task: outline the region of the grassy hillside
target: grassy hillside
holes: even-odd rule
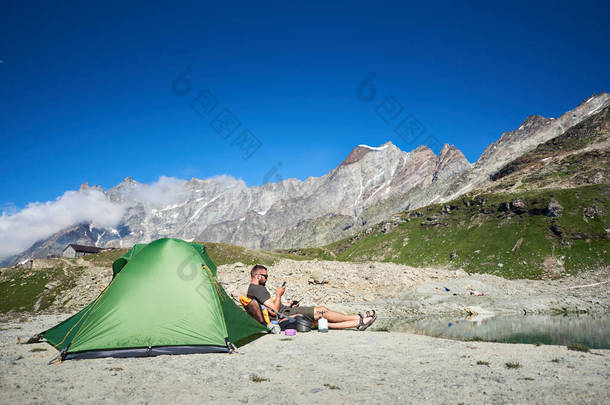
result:
[[[216,265],[220,265],[241,262],[248,265],[261,264],[266,264],[270,265],[276,262],[282,258],[287,258],[295,260],[303,260],[310,257],[302,254],[298,255],[285,252],[275,252],[257,249],[252,249],[223,243],[205,242],[195,242],[204,244],[211,259]],[[107,267],[111,266],[113,262],[125,254],[130,249],[124,248],[103,252],[98,254],[82,257],[87,261],[96,266]]]
[[[3,270],[0,280],[0,313],[7,313],[10,311],[23,312],[27,312],[46,309],[54,302],[56,298],[61,296],[63,292],[70,289],[75,285],[73,272],[80,270],[77,268],[70,272],[66,271],[62,268],[52,268],[41,271],[24,270],[17,268]]]
[[[246,248],[229,244],[208,242],[200,242],[205,245],[209,255],[213,262],[217,265],[227,264],[239,262],[249,265],[260,264],[271,265],[283,258],[298,260],[304,260],[309,258],[309,256],[297,255],[286,252],[274,252],[263,250]]]
[[[610,243],[607,230],[610,226],[607,215],[610,209],[610,188],[606,185],[595,185],[571,189],[534,191],[510,194],[486,194],[475,197],[463,197],[446,204],[429,206],[422,209],[396,215],[389,220],[350,237],[321,248],[292,250],[293,254],[348,261],[378,260],[395,262],[415,266],[442,266],[459,267],[471,272],[490,273],[509,278],[538,278],[553,277],[586,269],[607,266],[610,261]],[[558,204],[562,209],[556,208],[557,216],[551,213]]]
[[[104,252],[79,258],[71,259],[64,258],[47,260],[50,268],[41,268],[33,270],[21,268],[1,269],[0,274],[0,314],[32,312],[48,309],[67,311],[75,310],[80,308],[66,308],[62,300],[68,291],[76,288],[89,298],[82,301],[83,306],[95,297],[108,282],[104,277],[110,276],[110,268],[113,262],[125,254],[129,249],[123,248]],[[297,260],[307,259],[309,257],[283,253],[271,252],[219,243],[203,242],[206,247],[211,258],[217,265],[239,262],[249,265],[259,263],[267,265],[271,265],[282,258],[289,258]],[[94,283],[96,289],[88,290]],[[94,273],[88,273],[83,270],[88,269]],[[81,259],[88,263],[83,263]]]

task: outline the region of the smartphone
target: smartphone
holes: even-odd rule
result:
[[[284,287],[286,285],[286,281],[285,280],[281,286],[282,287]]]

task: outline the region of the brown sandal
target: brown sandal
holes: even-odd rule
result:
[[[357,314],[361,317],[360,318],[359,324],[357,328],[359,331],[363,331],[367,329],[369,326],[373,324],[377,317],[376,315],[373,315],[372,319],[369,322],[365,323],[364,322],[364,316],[363,318],[362,314]]]

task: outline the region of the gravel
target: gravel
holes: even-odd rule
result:
[[[2,323],[0,343],[0,403],[181,403],[248,403],[263,404],[422,403],[600,403],[606,402],[610,391],[609,350],[594,350],[590,353],[577,353],[560,346],[543,346],[454,341],[401,333],[340,331],[302,333],[293,338],[277,335],[267,335],[241,348],[239,354],[201,354],[122,359],[69,360],[57,365],[46,365],[57,354],[53,348],[44,343],[25,345],[16,342],[53,325],[67,315],[38,315],[26,321]],[[520,364],[515,368],[508,368],[505,363]],[[31,351],[35,348],[46,348],[48,351]]]
[[[267,335],[241,348],[239,354],[204,354],[123,359],[70,360],[54,366],[47,364],[58,352],[46,343],[20,344],[31,336],[56,324],[74,312],[52,306],[52,312],[2,315],[0,319],[0,403],[166,403],[170,401],[279,404],[306,403],[567,403],[606,403],[610,391],[609,350],[593,350],[587,354],[568,351],[566,347],[455,341],[403,333],[368,331],[331,331],[325,334],[314,332],[299,334],[292,339],[282,335]],[[608,269],[557,280],[507,280],[489,275],[469,275],[461,270],[448,269],[414,268],[388,263],[356,263],[283,260],[269,268],[269,288],[272,293],[287,280],[286,300],[303,298],[302,305],[316,304],[347,312],[376,308],[382,324],[387,318],[477,314],[578,312],[608,313]],[[79,309],[91,301],[105,285],[110,274],[86,270],[69,296],[69,308]],[[219,266],[219,280],[235,299],[246,291],[251,266],[235,264]],[[507,362],[518,366],[508,369]]]

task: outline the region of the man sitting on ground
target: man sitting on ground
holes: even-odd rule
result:
[[[276,290],[276,296],[274,300],[265,286],[268,278],[268,272],[266,267],[261,265],[255,265],[251,271],[251,279],[247,294],[248,297],[256,299],[260,303],[274,311],[279,312],[287,316],[291,316],[300,314],[306,319],[313,323],[322,317],[328,320],[328,327],[331,329],[344,329],[357,327],[357,329],[363,331],[369,327],[376,319],[376,314],[374,310],[366,311],[366,315],[348,315],[330,310],[324,306],[306,307],[300,307],[297,301],[293,301],[288,305],[284,305],[281,300],[286,288],[285,286],[281,287]]]

